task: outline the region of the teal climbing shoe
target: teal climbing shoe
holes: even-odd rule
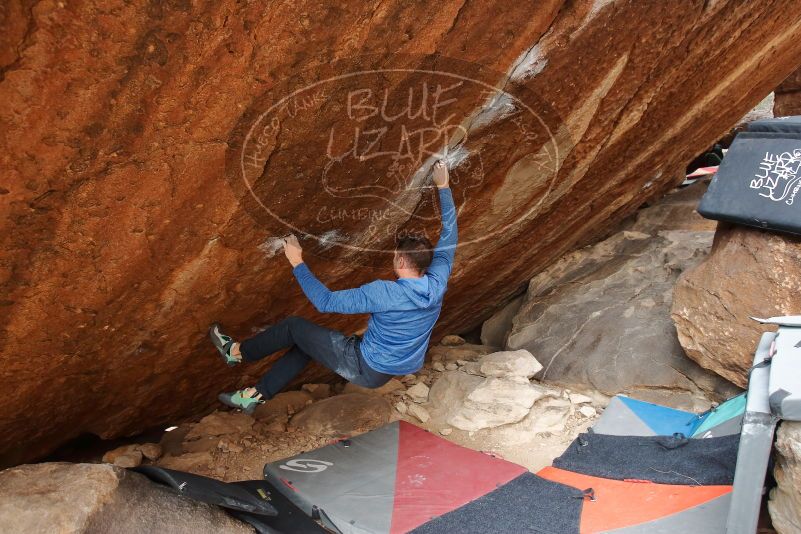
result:
[[[264,400],[249,396],[245,394],[245,390],[239,390],[229,393],[222,393],[217,397],[222,403],[230,407],[241,410],[248,415],[252,415],[258,405],[265,402]]]
[[[228,366],[234,366],[241,362],[241,360],[230,355],[230,351],[234,343],[233,338],[222,333],[221,326],[217,323],[213,323],[209,329],[209,335],[214,345]]]

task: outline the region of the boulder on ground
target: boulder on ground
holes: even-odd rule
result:
[[[753,355],[762,333],[776,327],[755,322],[748,316],[767,317],[801,313],[801,237],[779,234],[752,228],[721,223],[718,228],[711,254],[705,261],[682,276],[675,288],[672,311],[680,342],[689,357],[728,380],[742,387],[746,387],[748,372],[753,362]]]
[[[775,448],[777,459],[774,471],[777,486],[771,490],[768,506],[773,526],[779,534],[796,534],[801,532],[801,479],[801,423],[784,421],[780,424]]]
[[[16,533],[123,533],[168,532],[177,534],[214,533],[247,534],[253,531],[252,527],[234,519],[221,509],[186,498],[151,482],[142,475],[105,464],[44,463],[20,466],[0,472],[0,522],[3,532]]]
[[[477,386],[483,382],[484,378],[479,376],[468,374],[462,371],[450,370],[442,373],[438,379],[433,383],[430,389],[428,398],[431,409],[443,414],[443,419],[447,419],[460,408],[465,399]]]
[[[513,319],[519,310],[524,300],[524,294],[516,297],[501,308],[482,324],[480,338],[483,345],[498,347],[504,347],[509,333],[512,329]]]
[[[537,378],[564,383],[588,386],[607,395],[659,388],[671,391],[672,403],[677,404],[703,394],[719,399],[736,393],[737,389],[687,358],[678,340],[670,314],[673,287],[679,274],[700,262],[710,248],[714,225],[695,214],[695,207],[704,188],[699,184],[668,196],[653,206],[640,211],[634,221],[604,241],[569,254],[531,280],[525,301],[514,320],[514,327],[507,341],[507,349],[527,349],[545,366]]]
[[[298,390],[294,391],[288,391],[279,393],[269,400],[257,407],[254,413],[254,418],[261,421],[266,420],[273,420],[277,418],[285,418],[300,411],[306,406],[314,401],[315,397],[309,392],[305,390]]]
[[[246,414],[239,412],[223,412],[215,411],[194,424],[186,436],[186,439],[191,440],[206,436],[217,436],[240,433],[250,430],[255,422],[254,418]]]
[[[437,420],[462,430],[474,431],[520,421],[527,415],[534,402],[547,394],[545,389],[525,382],[498,378],[485,378],[468,374],[462,371],[445,371],[432,386],[429,396],[428,409]]]
[[[503,351],[497,352],[483,356],[478,360],[480,372],[483,376],[516,379],[522,379],[527,380],[544,368],[531,353],[524,349],[514,351]]]
[[[347,393],[319,401],[307,407],[292,418],[289,427],[309,433],[335,436],[348,435],[375,428],[389,422],[392,412],[392,408],[388,401],[379,396],[360,393]]]

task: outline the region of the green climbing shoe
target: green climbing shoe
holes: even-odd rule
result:
[[[230,350],[234,343],[233,338],[222,333],[221,326],[217,323],[213,323],[209,329],[209,335],[214,345],[228,366],[234,366],[241,362],[241,360],[230,355]]]
[[[223,404],[236,409],[241,409],[246,415],[252,415],[258,405],[265,402],[264,400],[249,396],[245,394],[245,390],[238,390],[230,393],[223,393],[219,394],[218,398]]]

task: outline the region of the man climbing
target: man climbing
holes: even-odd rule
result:
[[[439,242],[434,250],[427,238],[404,238],[398,241],[394,254],[393,265],[396,281],[377,280],[353,289],[331,291],[317,279],[303,260],[301,247],[295,235],[285,239],[284,252],[303,291],[318,311],[346,314],[371,313],[364,337],[350,336],[315,324],[302,318],[290,316],[250,338],[238,343],[223,333],[219,324],[213,324],[208,331],[213,343],[226,363],[231,366],[247,361],[256,361],[282,349],[289,349],[258,382],[257,386],[219,395],[221,402],[250,414],[258,404],[273,397],[297,376],[311,360],[317,361],[352,383],[363,387],[376,388],[386,383],[392,376],[413,373],[421,369],[432,330],[439,315],[453,261],[457,240],[456,212],[449,185],[449,175],[445,163],[439,160],[433,168],[433,180],[439,191],[442,221]]]

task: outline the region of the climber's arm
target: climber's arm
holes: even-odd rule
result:
[[[317,279],[305,263],[301,263],[294,267],[293,272],[303,291],[318,311],[325,313],[329,312],[347,314],[374,313],[388,310],[388,304],[394,300],[389,295],[391,282],[380,280],[374,281],[357,288],[337,291],[332,291]]]
[[[371,313],[385,311],[392,300],[389,295],[391,287],[389,282],[380,280],[369,283],[357,288],[338,291],[331,291],[321,282],[317,278],[303,261],[301,248],[295,236],[290,236],[286,239],[284,247],[285,253],[293,268],[293,273],[300,285],[302,290],[318,311],[325,313],[330,312],[348,314]]]
[[[440,237],[434,251],[433,258],[427,273],[444,285],[451,273],[458,237],[456,210],[448,180],[447,171],[443,164],[441,168],[435,168],[435,183],[438,187],[442,220],[441,225]],[[440,175],[444,172],[444,178]]]

